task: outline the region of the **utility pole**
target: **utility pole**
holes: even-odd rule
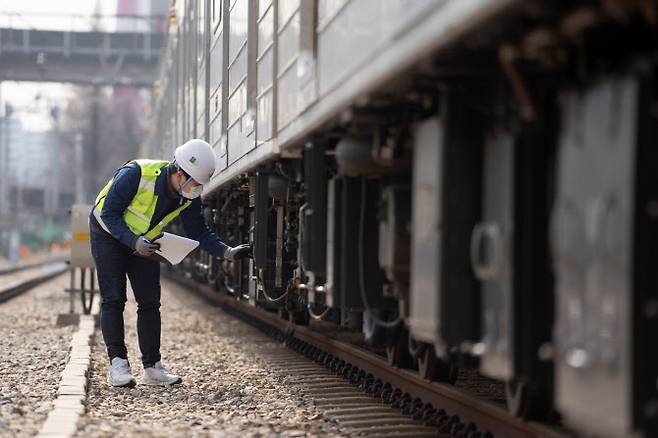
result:
[[[3,225],[8,228],[8,233],[5,233],[5,239],[7,250],[7,255],[11,262],[15,263],[18,262],[18,252],[20,244],[20,235],[18,215],[20,211],[15,211],[11,215],[9,192],[11,180],[9,174],[11,169],[10,162],[10,144],[11,118],[13,109],[9,102],[5,102],[4,121],[4,128],[2,134],[4,134],[2,163],[3,183],[3,187],[2,194],[3,200],[2,204],[4,209],[2,217]]]
[[[8,225],[7,220],[7,214],[9,210],[7,203],[8,203],[8,186],[9,178],[6,169],[7,157],[8,155],[5,144],[5,133],[7,130],[6,115],[3,111],[4,107],[2,100],[2,84],[0,81],[0,112],[2,112],[0,119],[0,230],[4,231]]]
[[[59,160],[60,139],[59,120],[59,107],[55,106],[51,110],[51,116],[53,123],[53,143],[51,160],[52,166],[52,173],[50,183],[48,200],[46,205],[48,214],[53,215],[57,213],[59,205],[59,190],[60,172],[61,170]]]
[[[8,183],[9,179],[5,167],[6,160],[5,147],[5,116],[2,112],[3,108],[2,101],[2,84],[0,81],[0,254],[6,255],[8,244],[7,234],[8,224],[8,208],[7,204],[8,198]]]
[[[84,181],[84,172],[83,139],[83,135],[79,132],[75,137],[74,149],[75,171],[75,204],[82,204],[85,202]]]
[[[98,172],[93,170],[101,168],[99,165],[99,154],[100,144],[99,146],[100,135],[99,128],[100,130],[99,116],[100,108],[101,90],[99,86],[94,86],[93,91],[93,96],[92,105],[90,142],[88,150],[89,155],[88,166],[86,174],[91,178],[87,180],[88,187],[92,187],[92,190],[96,190],[99,184]]]

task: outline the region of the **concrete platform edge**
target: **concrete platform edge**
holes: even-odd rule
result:
[[[89,373],[91,361],[91,343],[95,328],[95,317],[98,313],[98,305],[96,305],[91,315],[80,315],[77,333],[72,336],[67,364],[62,372],[57,392],[57,396],[53,401],[53,407],[36,438],[70,438],[76,434],[79,420],[85,413],[85,404],[89,380]]]

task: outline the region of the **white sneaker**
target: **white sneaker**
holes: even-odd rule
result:
[[[127,359],[123,359],[119,357],[114,357],[111,362],[111,365],[107,373],[107,381],[109,385],[116,387],[133,387],[137,384],[131,373],[129,363]]]
[[[155,386],[166,386],[181,383],[182,379],[178,376],[170,372],[163,367],[161,361],[158,361],[153,367],[149,367],[144,369],[144,376],[141,383],[143,384]]]

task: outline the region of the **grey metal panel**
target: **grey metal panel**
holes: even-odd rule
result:
[[[188,82],[187,86],[188,100],[188,138],[197,138],[197,88],[198,70],[197,51],[198,47],[197,40],[198,34],[197,13],[196,6],[198,1],[194,0],[189,2],[188,10],[187,23],[188,52],[186,60],[188,64]]]
[[[267,249],[271,237],[268,232],[268,219],[270,210],[268,207],[269,200],[268,193],[268,184],[269,174],[265,173],[257,172],[255,177],[250,177],[250,194],[254,192],[254,209],[255,213],[254,232],[254,245],[253,252],[254,266],[259,270],[265,270],[268,266],[268,253]],[[269,230],[270,234],[273,231]]]
[[[277,82],[278,92],[277,111],[279,128],[286,126],[291,123],[295,119],[299,112],[300,105],[300,97],[298,93],[298,85],[296,72],[294,68],[290,68],[282,74],[279,74]]]
[[[247,49],[245,44],[242,48],[231,62],[229,69],[229,94],[233,95],[238,87],[244,83],[245,83],[247,75]],[[231,121],[232,117],[229,111],[229,118]]]
[[[433,118],[419,124],[415,132],[412,215],[412,234],[410,312],[409,325],[411,334],[416,340],[432,343],[436,342],[439,329],[439,319],[440,296],[437,288],[440,283],[441,245],[441,220],[442,188],[443,146],[444,129],[439,118]]]
[[[172,94],[174,98],[172,103],[174,111],[173,117],[174,119],[174,144],[180,144],[183,137],[181,133],[182,127],[181,93],[182,85],[182,41],[180,37],[180,28],[178,28],[176,32],[175,45],[175,63],[174,61],[175,75],[174,80],[171,85],[172,89]]]
[[[267,91],[267,89],[271,87],[273,83],[274,61],[274,53],[273,46],[270,45],[259,58],[258,61],[257,90],[259,95]]]
[[[333,178],[328,181],[327,190],[327,226],[326,257],[326,282],[324,286],[326,293],[326,305],[330,307],[338,307],[341,303],[341,298],[338,285],[341,283],[340,274],[340,266],[338,254],[340,254],[340,219],[341,215],[340,188],[341,181],[337,178]]]
[[[197,92],[201,102],[198,106],[198,110],[204,114],[198,118],[197,128],[199,131],[199,137],[204,139],[210,142],[210,131],[209,127],[210,117],[210,61],[209,57],[211,40],[211,0],[200,0],[199,23],[199,31],[202,36],[199,46],[199,50],[203,52],[201,58],[198,83],[198,88]]]
[[[225,133],[225,96],[226,92],[225,81],[225,69],[227,54],[225,49],[226,43],[224,38],[226,25],[224,18],[227,3],[220,0],[211,0],[210,11],[211,21],[210,25],[212,34],[210,46],[209,90],[208,115],[209,122],[208,131],[208,137],[216,156],[216,174],[227,166],[227,145]]]
[[[221,40],[222,32],[219,33],[220,38],[215,43],[211,50],[210,57],[210,96],[209,107],[212,133],[210,138],[211,144],[215,145],[219,142],[223,132],[222,125],[223,95],[223,59],[224,55],[223,50],[223,41]],[[219,147],[218,157],[226,155],[225,147]]]
[[[352,0],[318,0],[318,33],[320,33],[337,15],[344,6]]]
[[[222,120],[220,114],[216,114],[216,117],[210,121],[209,128],[209,133],[210,143],[216,151],[217,158],[226,155],[225,149],[225,145],[223,148],[222,141]],[[213,105],[216,99],[213,99]]]
[[[348,81],[342,81],[331,93],[324,95],[302,114],[285,124],[279,122],[278,133],[279,144],[284,149],[297,146],[308,133],[327,123],[359,98],[365,96],[438,50],[444,49],[452,45],[462,36],[502,13],[511,7],[523,3],[519,0],[450,0],[446,2],[438,2],[406,29],[402,29],[391,39],[387,45],[351,73]],[[280,92],[279,109],[283,106]],[[321,76],[323,68],[318,68]]]
[[[483,221],[477,224],[472,235],[471,248],[471,259],[476,276],[482,283],[482,325],[483,335],[482,342],[485,348],[480,364],[483,374],[503,380],[509,380],[513,375],[514,324],[513,311],[513,284],[514,194],[515,183],[514,172],[514,139],[510,134],[496,132],[489,135],[485,145],[484,157],[483,206]]]
[[[259,0],[258,3],[258,18],[260,19],[268,10],[273,4],[275,0]]]
[[[293,15],[300,7],[300,0],[278,0],[278,21],[282,27]]]
[[[276,92],[276,122],[278,130],[294,121],[299,114],[316,99],[317,94],[316,87],[315,36],[316,2],[288,0],[279,2],[277,29],[277,60],[275,64],[277,81]]]
[[[189,63],[189,48],[188,25],[187,15],[184,15],[181,19],[181,25],[179,29],[180,33],[180,52],[181,68],[180,88],[181,98],[180,102],[181,108],[181,126],[182,126],[180,142],[181,144],[189,138],[189,81],[190,68]]]
[[[206,116],[205,111],[200,113],[199,112],[199,117],[196,124],[196,138],[200,138],[202,139],[206,138]]]
[[[481,190],[483,139],[482,115],[469,98],[474,92],[449,91],[442,95],[441,116],[420,123],[415,131],[413,196],[410,313],[411,334],[418,339],[433,343],[437,356],[446,358],[451,348],[460,348],[464,342],[478,341],[480,333],[480,289],[472,270],[469,251],[469,242],[473,228],[481,215]]]
[[[278,155],[278,148],[276,150],[272,141],[268,141],[251,150],[236,161],[231,164],[223,171],[215,174],[210,183],[204,186],[204,194],[208,194],[237,177],[253,170],[259,165],[272,159]]]
[[[258,144],[271,139],[273,134],[273,118],[272,114],[274,110],[274,94],[272,90],[268,90],[267,92],[259,96],[257,103],[257,136]]]
[[[223,15],[224,5],[223,7],[224,0],[208,0],[211,2],[210,7],[210,15],[211,33],[215,34],[222,31],[222,26],[221,26]]]
[[[557,200],[552,217],[551,240],[556,268],[556,300],[557,318],[555,330],[556,356],[556,403],[567,423],[600,436],[619,437],[631,435],[632,416],[632,334],[631,330],[632,264],[635,158],[637,137],[638,83],[632,78],[608,79],[584,94],[570,93],[564,96],[562,127],[558,164]]]
[[[316,54],[316,35],[317,9],[315,1],[306,1],[301,3],[300,12],[300,36],[299,49],[300,53],[297,62],[296,70],[299,84],[298,85],[300,97],[300,111],[304,110],[316,100],[317,96],[317,63],[315,58]]]
[[[324,14],[336,14],[329,17],[319,15],[319,21],[325,25],[318,30],[318,49],[319,89],[321,96],[344,80],[349,73],[365,62],[369,62],[375,54],[387,48],[390,41],[398,32],[413,23],[429,9],[441,8],[448,0],[351,0],[345,6],[343,1],[325,1],[319,11]]]
[[[206,20],[207,16],[207,2],[211,0],[197,0],[197,24],[196,28],[197,38],[197,62],[200,66],[207,57],[206,54],[207,45],[206,42],[208,37],[207,32]]]
[[[258,31],[258,41],[257,56],[260,58],[274,40],[274,18],[275,8],[271,1],[270,6],[264,7],[265,2],[262,0],[259,3]]]
[[[300,242],[303,263],[301,264],[306,271],[312,271],[318,283],[324,280],[326,266],[327,216],[327,197],[326,146],[321,142],[307,144],[304,151],[304,177],[306,192],[306,207],[304,211],[303,230],[303,238]]]
[[[285,70],[295,59],[299,51],[300,19],[301,18],[297,10],[294,15],[287,21],[282,23],[281,21],[278,22],[279,28],[277,29],[279,36],[279,62],[278,69],[281,71]]]
[[[275,67],[275,32],[274,34],[276,6],[274,2],[266,2],[262,0],[259,3],[258,36],[256,66],[257,71],[256,86],[256,125],[257,143],[259,144],[267,140],[271,139],[274,133],[275,110],[274,103],[274,87],[276,70]],[[264,5],[269,3],[269,7]]]
[[[288,20],[286,23],[281,20],[282,15],[280,10],[277,33],[278,40],[277,63],[277,83],[278,91],[277,116],[279,128],[288,124],[296,117],[300,110],[301,104],[300,97],[298,93],[298,81],[296,69],[296,65],[299,54],[300,28],[300,16],[298,12],[294,12],[292,16],[288,18],[287,15],[283,14]],[[287,2],[279,2],[279,8],[281,8],[281,4]]]
[[[255,146],[255,111],[249,111],[249,83],[247,79],[249,67],[249,58],[251,54],[247,43],[250,32],[255,25],[255,2],[247,0],[236,0],[233,4],[229,14],[229,22],[230,32],[228,36],[229,51],[228,56],[228,117],[227,125],[228,157],[229,164],[233,163],[248,151]]]
[[[229,61],[232,62],[238,55],[247,41],[248,33],[248,0],[235,0],[232,5],[229,17],[230,36],[229,39]]]
[[[210,82],[211,94],[215,93],[221,85],[223,76],[223,60],[224,56],[223,51],[223,32],[220,30],[211,45],[210,62]]]
[[[220,157],[217,164],[222,168],[226,168],[228,165],[228,105],[229,92],[228,83],[229,49],[230,23],[229,12],[230,0],[224,0],[223,4],[221,24],[222,32],[221,36],[222,44],[222,73],[223,81],[221,89],[221,96],[217,96],[222,101],[221,121],[222,131],[219,145]]]

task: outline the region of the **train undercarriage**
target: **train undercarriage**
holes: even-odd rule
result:
[[[462,43],[453,53],[430,59],[362,100],[273,159],[262,162],[204,196],[206,220],[228,245],[253,242],[253,260],[229,263],[201,251],[179,268],[198,280],[298,324],[331,324],[338,330],[360,332],[364,342],[396,366],[416,370],[424,379],[453,384],[460,369],[471,369],[505,383],[508,410],[523,418],[555,422],[602,435],[640,429],[648,436],[658,432],[658,353],[653,343],[658,326],[658,278],[651,266],[658,250],[658,150],[656,29],[656,3],[611,1],[525,11],[523,25],[492,27]]]

